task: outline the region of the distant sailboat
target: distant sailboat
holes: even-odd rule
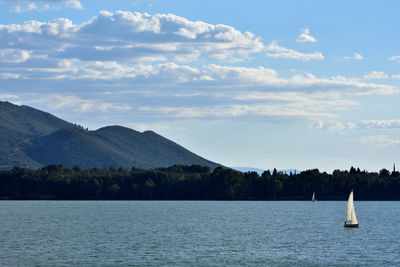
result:
[[[358,228],[358,223],[354,207],[353,194],[353,190],[352,190],[349,196],[347,204],[347,213],[346,220],[344,224],[344,227]]]
[[[317,201],[315,196],[315,192],[313,192],[312,198],[312,202],[316,202]]]

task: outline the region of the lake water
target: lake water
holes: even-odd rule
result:
[[[283,201],[134,201],[0,201],[0,266],[200,266],[317,266],[376,265],[400,266],[400,202],[355,202],[355,206],[360,228],[356,229],[347,229],[343,227],[346,210],[346,202],[334,201],[307,202]]]

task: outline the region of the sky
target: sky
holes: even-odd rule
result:
[[[335,169],[348,169],[353,166],[372,171],[384,168],[391,169],[394,163],[400,164],[400,33],[399,1],[309,1],[215,0],[189,1],[185,0],[93,1],[76,0],[32,1],[0,1],[0,100],[34,107],[93,130],[109,125],[122,125],[139,131],[152,130],[172,140],[201,156],[227,166],[305,170],[315,168],[330,172]]]

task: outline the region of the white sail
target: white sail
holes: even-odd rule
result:
[[[351,191],[351,192],[348,199],[347,208],[347,212],[346,221],[351,222],[352,220],[352,211],[354,210],[353,195],[353,191]],[[354,215],[355,217],[355,212]]]
[[[313,192],[312,199],[312,200],[314,203],[316,199],[315,198],[315,192]]]
[[[353,203],[351,214],[351,223],[354,224],[358,224],[358,223],[355,212],[354,205]]]

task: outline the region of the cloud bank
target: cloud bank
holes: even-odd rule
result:
[[[354,109],[361,104],[352,97],[371,94],[391,94],[399,91],[394,86],[371,82],[370,80],[385,77],[383,73],[375,71],[365,75],[364,80],[341,76],[329,77],[320,77],[308,72],[283,75],[273,68],[265,66],[238,66],[237,61],[250,61],[252,57],[264,58],[267,63],[271,60],[296,60],[304,64],[324,60],[324,55],[318,51],[305,53],[280,45],[276,40],[265,44],[262,39],[249,32],[242,32],[230,26],[189,20],[172,14],[156,14],[122,11],[111,12],[103,11],[96,16],[80,24],[75,24],[69,19],[59,18],[49,22],[29,21],[22,24],[0,25],[0,80],[5,88],[14,88],[3,95],[15,95],[29,103],[44,103],[50,99],[52,109],[71,109],[83,113],[135,112],[136,117],[143,120],[226,119],[245,119],[268,120],[272,118],[293,119],[303,119],[317,121],[311,128],[334,130],[342,130],[350,126],[337,122],[338,112]],[[299,37],[300,42],[312,42],[317,40],[305,29]],[[68,1],[64,4],[76,8],[82,7],[79,1]]]

